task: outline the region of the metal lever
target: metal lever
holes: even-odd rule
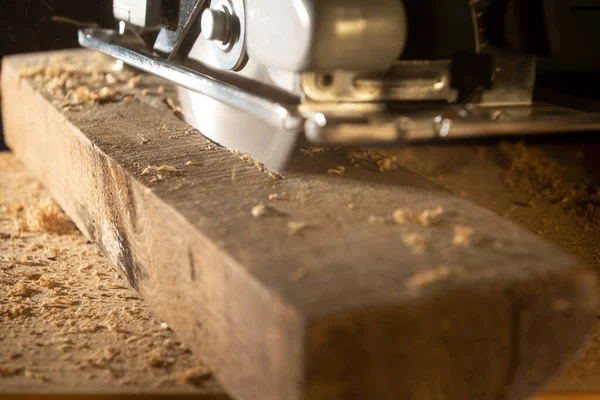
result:
[[[79,42],[82,46],[97,50],[125,63],[141,70],[158,76],[185,88],[220,101],[250,114],[271,124],[278,129],[297,131],[303,128],[304,118],[298,114],[298,104],[282,104],[257,95],[198,72],[142,51],[129,49],[114,42],[119,36],[115,30],[92,28],[79,31]]]

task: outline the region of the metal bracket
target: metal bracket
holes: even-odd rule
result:
[[[167,28],[162,28],[158,35],[154,45],[154,50],[161,53],[168,55],[167,59],[171,60],[177,57],[185,58],[189,53],[194,43],[200,32],[200,16],[206,2],[205,0],[180,0],[178,24],[176,30],[172,30]]]

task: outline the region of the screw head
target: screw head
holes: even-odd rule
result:
[[[208,40],[215,41],[219,41],[225,44],[229,42],[231,36],[229,27],[230,23],[229,18],[232,17],[225,12],[208,8],[204,11],[201,18],[201,29],[203,37]]]

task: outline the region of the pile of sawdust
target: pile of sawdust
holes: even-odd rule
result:
[[[34,204],[18,204],[11,207],[11,215],[15,228],[20,231],[31,232],[45,232],[59,234],[73,233],[75,229],[74,225],[70,220],[62,211],[58,205],[51,198],[45,198]]]
[[[55,56],[42,65],[23,66],[19,73],[19,79],[30,79],[40,88],[54,98],[57,105],[68,109],[86,104],[91,104],[109,102],[117,102],[133,98],[136,93],[132,91],[137,88],[141,79],[141,75],[136,75],[133,71],[126,69],[119,71],[114,71],[114,62],[102,55],[96,53],[90,62],[80,59],[70,59],[65,56]]]
[[[181,116],[182,111],[175,101],[164,93],[164,89],[161,85],[156,92],[150,92],[147,88],[143,88],[144,84],[143,80],[146,75],[139,74],[133,69],[117,67],[114,60],[100,53],[94,53],[89,57],[69,57],[65,55],[56,55],[40,65],[24,65],[19,72],[19,79],[27,79],[34,83],[38,89],[52,97],[55,105],[66,111],[81,111],[83,106],[101,103],[118,103],[145,96],[161,96],[165,104],[171,108],[176,115]]]
[[[510,164],[505,182],[509,188],[519,190],[528,194],[532,200],[541,199],[561,207],[567,212],[578,216],[593,224],[600,224],[600,188],[591,185],[574,183],[565,179],[563,171],[560,165],[546,156],[541,150],[527,148],[524,143],[520,142],[516,144],[504,143],[500,144],[500,150],[508,159]]]

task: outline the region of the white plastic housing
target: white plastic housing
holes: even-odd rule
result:
[[[359,71],[380,71],[388,69],[401,54],[405,46],[407,35],[406,13],[402,0],[246,0],[246,37],[249,56],[264,65],[293,72],[342,70]]]

